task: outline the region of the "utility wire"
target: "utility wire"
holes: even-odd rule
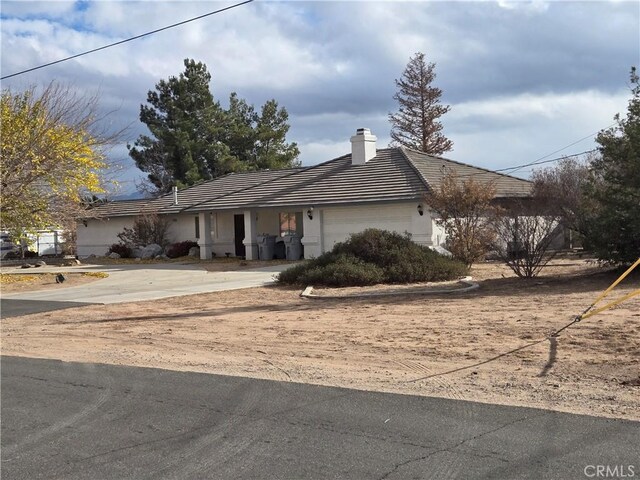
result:
[[[585,151],[579,153],[557,157],[551,159],[543,160],[538,160],[525,164],[493,170],[485,170],[468,174],[458,175],[457,178],[465,178],[478,176],[499,173],[509,174],[515,171],[529,166],[540,165],[555,162],[567,158],[577,157],[579,156],[597,151],[597,149],[593,149]],[[546,158],[548,155],[544,157],[541,158]]]
[[[92,53],[125,43],[147,36],[182,25],[216,14],[253,2],[255,0],[245,0],[245,1],[192,18],[148,32],[116,42],[64,58],[5,76],[0,77],[0,80],[4,80],[10,78],[43,68],[60,63]]]
[[[570,155],[564,155],[550,159],[546,159],[549,157],[594,136],[598,134],[601,130],[606,130],[616,125],[616,122],[599,131],[586,136],[550,153],[543,156],[531,162],[525,164],[499,169],[483,171],[459,176],[459,178],[463,178],[489,174],[497,172],[502,172],[507,174],[511,174],[523,168],[555,162],[566,158],[570,158],[579,156],[597,151],[597,149],[593,149]]]
[[[552,155],[556,154],[570,147],[575,145],[596,135],[603,130],[599,130],[599,131],[586,136],[574,142],[548,154],[544,156],[529,164],[517,167],[514,171],[524,167],[540,164],[549,163],[545,161],[541,161]],[[560,158],[566,158],[576,156],[595,151],[594,149],[578,154],[560,157]],[[616,125],[615,123],[604,128],[603,131]]]
[[[539,159],[535,161],[529,163],[516,166],[512,167],[506,167],[501,169],[493,170],[496,172],[501,172],[510,171],[512,172],[529,166],[540,165],[550,163],[561,160],[565,158],[569,158],[579,156],[590,153],[594,152],[598,149],[593,149],[585,151],[579,153],[557,157],[550,159],[543,160]],[[541,158],[545,158],[552,154],[550,154]]]

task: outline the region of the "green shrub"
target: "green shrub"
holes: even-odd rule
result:
[[[187,256],[189,254],[189,250],[193,247],[197,247],[198,243],[194,241],[182,241],[184,242],[179,242],[169,245],[166,249],[166,255],[170,258],[175,258]]]
[[[384,281],[384,270],[371,263],[365,262],[355,257],[346,255],[329,255],[325,257],[319,257],[318,261],[295,266],[281,273],[279,277],[280,282],[290,284],[321,285],[341,287],[350,286],[375,285]],[[326,262],[327,257],[331,258],[331,262]]]
[[[439,254],[426,247],[414,243],[409,236],[376,229],[369,229],[353,235],[346,241],[336,244],[333,250],[303,264],[295,266],[281,273],[278,278],[281,283],[302,285],[347,286],[360,286],[387,283],[391,284],[450,280],[466,274],[468,270],[464,264]]]

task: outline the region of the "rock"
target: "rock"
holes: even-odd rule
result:
[[[36,263],[35,261],[35,266],[38,267],[47,266],[46,262],[44,261],[37,261]]]
[[[142,256],[143,248],[137,247],[136,247],[132,249],[132,254],[131,252],[132,258],[140,259]]]
[[[121,257],[118,253],[114,252],[113,252],[108,255],[108,258],[115,259],[120,259]]]
[[[188,256],[193,257],[200,257],[200,248],[196,246],[189,248]]]
[[[448,257],[452,257],[453,256],[452,253],[443,247],[441,246],[435,246],[430,248],[440,254]]]
[[[155,257],[163,253],[163,250],[161,246],[156,244],[150,244],[143,248],[141,252],[140,258],[145,259],[150,259]]]
[[[21,266],[21,268],[25,269],[30,268],[33,266],[27,263],[23,263]]]
[[[165,254],[160,254],[162,255],[158,255],[154,258],[157,260],[167,260],[170,258]]]
[[[69,258],[64,260],[61,265],[64,266],[70,266],[81,265],[82,263],[77,259],[73,258]]]

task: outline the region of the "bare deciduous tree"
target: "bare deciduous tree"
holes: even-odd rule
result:
[[[92,215],[86,212],[83,200],[89,192],[104,192],[104,174],[107,170],[105,151],[115,144],[122,132],[110,132],[104,119],[107,114],[101,114],[98,104],[98,97],[79,94],[69,87],[53,82],[40,91],[34,86],[22,92],[14,92],[8,89],[2,90],[1,105],[2,110],[0,170],[2,188],[1,192],[2,210],[0,218],[3,230],[9,231],[15,240],[22,238],[28,233],[52,227],[65,227],[75,223],[76,219]]]
[[[514,201],[505,208],[497,208],[492,219],[492,223],[496,234],[496,239],[493,248],[519,278],[532,278],[538,275],[544,266],[555,256],[556,252],[550,248],[560,225],[560,216],[550,211],[545,203],[539,201],[535,197]]]
[[[533,171],[531,179],[533,183],[533,196],[546,203],[549,210],[560,216],[563,226],[580,233],[584,233],[585,212],[589,210],[592,200],[585,193],[585,188],[590,178],[589,166],[595,155],[590,154],[582,158],[563,158],[555,166]]]
[[[468,266],[483,258],[495,237],[493,230],[486,217],[491,216],[493,208],[491,204],[496,192],[494,185],[489,182],[484,183],[477,181],[470,177],[464,179],[459,177],[454,170],[446,170],[439,187],[429,192],[425,197],[425,201],[438,216],[435,220],[437,224],[443,227],[447,235],[447,246],[455,258],[463,262]]]
[[[150,212],[135,218],[132,228],[126,227],[117,235],[121,242],[125,245],[132,248],[154,244],[164,247],[168,244],[167,236],[170,223],[168,217],[159,215],[155,212]]]

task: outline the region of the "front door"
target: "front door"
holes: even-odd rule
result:
[[[242,243],[245,237],[245,233],[244,214],[234,214],[235,250],[235,255],[239,257],[246,257],[246,252],[245,245]]]

